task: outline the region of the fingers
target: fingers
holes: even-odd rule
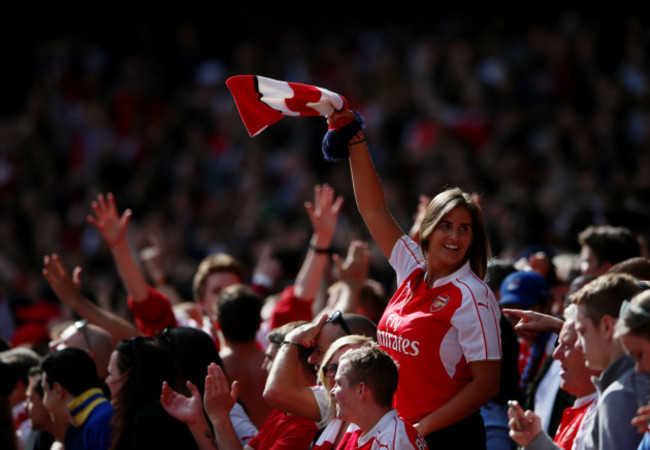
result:
[[[187,380],[186,385],[192,397],[198,398],[200,397],[200,393],[196,385],[194,385],[191,381]]]
[[[530,318],[531,315],[530,315],[528,311],[524,310],[517,309],[503,308],[502,313],[508,314],[524,319]]]

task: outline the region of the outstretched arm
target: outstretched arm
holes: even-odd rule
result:
[[[128,227],[132,214],[128,208],[120,217],[118,213],[113,193],[109,193],[105,196],[101,193],[91,205],[96,216],[88,215],[87,221],[96,227],[108,245],[121,277],[127,291],[133,298],[135,302],[144,300],[148,297],[147,281],[134,259],[129,248],[127,238]]]
[[[364,132],[360,131],[348,141],[349,155],[349,161],[354,191],[358,209],[368,229],[384,255],[389,258],[396,241],[404,234],[392,216],[387,206],[382,185],[373,163],[365,138]],[[348,121],[355,115],[352,111],[348,110],[339,113],[335,113],[328,117],[328,123],[330,127],[337,128],[338,124]]]
[[[325,184],[314,186],[314,202],[305,202],[305,208],[313,228],[313,232],[310,242],[310,246],[294,283],[294,294],[298,298],[310,301],[314,299],[326,268],[329,263],[329,250],[337,223],[338,217],[343,201],[343,196],[336,196],[333,188]]]
[[[505,314],[509,314],[521,318],[515,327],[515,331],[521,334],[543,332],[547,331],[560,334],[559,333],[564,323],[563,320],[550,315],[529,310],[513,309],[505,308],[501,311]]]
[[[42,272],[54,292],[60,300],[71,308],[80,316],[92,323],[105,329],[112,335],[114,342],[141,334],[136,326],[111,312],[104,309],[92,302],[81,294],[81,284],[80,279],[83,268],[76,266],[71,277],[56,253],[52,255],[44,257],[44,268]]]

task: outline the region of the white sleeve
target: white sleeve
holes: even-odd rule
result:
[[[328,409],[329,409],[328,394],[325,389],[322,385],[318,385],[314,386],[311,386],[311,389],[320,411],[320,421],[316,424],[320,428],[324,428],[327,424],[323,421],[327,417]]]
[[[452,324],[458,331],[458,339],[467,361],[501,360],[500,317],[500,310],[492,292],[482,283],[475,280],[472,282],[465,279],[459,285],[465,285],[461,289],[463,297],[461,306],[453,315],[451,320]]]
[[[416,242],[406,235],[404,235],[399,239],[397,240],[391,252],[389,262],[395,271],[397,278],[397,286],[401,285],[404,280],[416,269],[423,266],[426,263],[420,247]]]
[[[246,444],[258,433],[258,429],[256,427],[250,420],[247,414],[240,403],[235,403],[230,412],[230,418],[236,433],[242,446]]]

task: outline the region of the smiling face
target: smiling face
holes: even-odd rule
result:
[[[472,218],[468,210],[464,206],[459,206],[450,211],[437,225],[433,231],[426,238],[428,242],[426,250],[426,254],[428,273],[436,279],[441,278],[450,274],[457,270],[464,262],[467,251],[473,239],[472,222]]]
[[[336,403],[336,417],[343,421],[350,422],[354,422],[356,415],[356,409],[359,399],[357,393],[357,386],[351,386],[348,375],[349,371],[351,370],[350,363],[347,359],[343,359],[339,365],[334,380],[334,385],[330,392]]]
[[[558,344],[553,353],[553,358],[557,360],[561,363],[561,368],[560,377],[562,378],[560,387],[576,397],[582,397],[595,391],[595,387],[591,381],[591,376],[597,376],[600,372],[587,368],[585,358],[581,351],[576,348],[575,344],[578,339],[578,335],[575,329],[575,321],[571,320],[567,320],[563,326],[558,339]]]

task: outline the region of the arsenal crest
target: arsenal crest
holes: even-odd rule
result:
[[[445,307],[450,300],[450,297],[446,294],[441,294],[435,298],[432,302],[430,306],[430,312],[436,312],[440,310]]]

